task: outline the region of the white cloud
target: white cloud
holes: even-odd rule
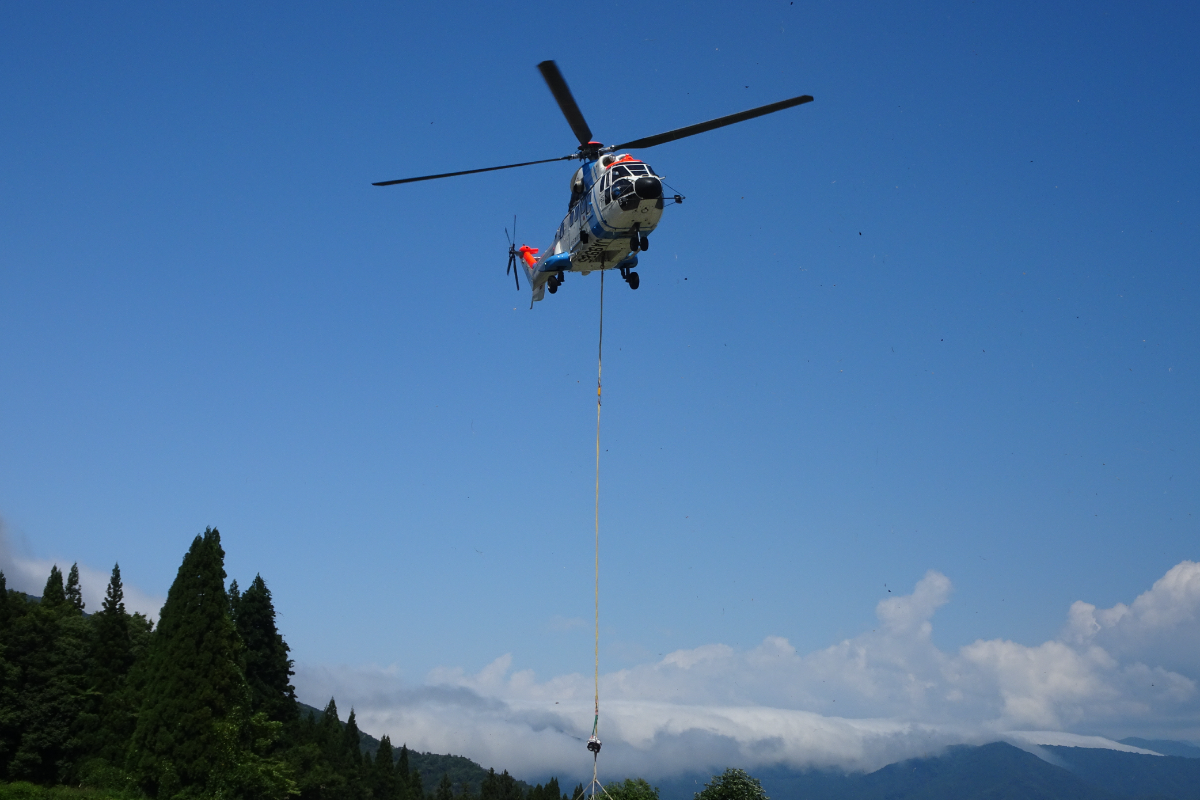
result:
[[[1200,628],[1200,563],[1185,561],[1172,568],[1147,591],[1137,597],[1130,606],[1120,603],[1108,609],[1099,610],[1093,605],[1077,600],[1071,607],[1062,638],[1078,646],[1093,644],[1100,646],[1117,657],[1129,657],[1151,662],[1170,669],[1186,670],[1200,664],[1200,636],[1195,635]]]
[[[951,581],[935,570],[927,573],[908,595],[883,599],[876,608],[878,623],[869,631],[809,654],[799,654],[785,638],[771,637],[746,652],[719,643],[670,653],[656,661],[601,676],[601,731],[608,762],[624,774],[663,777],[687,771],[779,764],[869,769],[958,742],[983,742],[1003,738],[1033,749],[1058,735],[1077,742],[1092,742],[1071,732],[1194,738],[1200,735],[1200,659],[1182,659],[1200,640],[1200,565],[1184,561],[1131,604],[1103,611],[1076,602],[1060,638],[1032,646],[1004,640],[981,640],[947,653],[932,644],[932,617],[951,596]],[[588,763],[583,748],[592,720],[592,678],[574,673],[541,680],[530,670],[511,672],[512,655],[502,656],[475,675],[452,667],[432,671],[420,687],[407,686],[392,669],[301,668],[296,680],[302,695],[319,700],[336,694],[342,708],[355,705],[362,728],[424,750],[459,753],[532,779]]]
[[[1145,755],[1162,755],[1154,751],[1123,744],[1103,737],[1079,735],[1057,731],[1010,731],[1005,737],[1015,744],[1078,747],[1097,749],[1107,749]]]

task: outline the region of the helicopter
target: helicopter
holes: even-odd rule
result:
[[[639,287],[638,254],[649,249],[649,235],[657,228],[668,199],[663,192],[663,179],[649,165],[623,150],[648,148],[811,102],[813,97],[804,95],[609,147],[592,139],[592,133],[554,60],[547,60],[536,65],[579,143],[577,151],[566,156],[521,163],[378,182],[374,186],[389,186],[571,160],[584,162],[571,176],[568,212],[557,229],[552,244],[544,251],[524,245],[516,247],[516,219],[509,244],[507,273],[511,272],[519,292],[518,268],[524,271],[532,291],[531,303],[542,300],[547,289],[554,295],[562,284],[568,271],[589,275],[592,271],[616,269],[633,291]],[[670,199],[671,204],[681,204],[685,197],[676,193]]]

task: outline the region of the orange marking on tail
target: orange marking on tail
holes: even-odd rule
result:
[[[523,245],[518,251],[525,262],[529,267],[533,267],[536,262],[535,256],[539,252],[539,248],[533,248]]]

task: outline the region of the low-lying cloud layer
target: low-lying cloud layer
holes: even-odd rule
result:
[[[605,700],[601,731],[609,769],[656,778],[735,765],[748,768],[777,764],[870,769],[959,742],[977,743],[1005,738],[1027,746],[1054,734],[1144,735],[1188,739],[1200,738],[1200,564],[1185,560],[1130,604],[1102,610],[1084,602],[1073,603],[1060,636],[1034,647],[1004,640],[980,640],[948,653],[931,641],[933,615],[949,600],[953,587],[947,577],[931,569],[910,593],[879,602],[875,629],[816,652],[801,655],[784,638],[770,637],[746,652],[718,643],[672,653],[657,661],[601,676],[601,693]],[[456,669],[433,670],[422,687],[404,685],[394,670],[301,666],[295,679],[301,696],[315,703],[336,695],[340,708],[356,707],[360,728],[421,750],[458,753],[531,779],[566,772],[584,762],[582,745],[591,731],[592,677],[573,673],[539,681],[531,670],[511,672],[511,655],[504,655],[475,675]]]

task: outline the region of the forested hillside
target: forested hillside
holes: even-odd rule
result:
[[[326,800],[569,800],[555,781],[529,789],[504,772],[498,775],[460,757],[409,753],[405,747],[395,749],[389,739],[364,741],[352,710],[343,722],[333,698],[320,713],[296,702],[288,646],[277,629],[271,593],[259,575],[241,592],[235,581],[227,586],[219,531],[210,528],[192,541],[155,626],[145,616],[126,612],[119,566],[114,566],[101,609],[87,614],[75,566],[66,577],[54,566],[40,599],[9,590],[0,572],[0,781],[0,796],[42,796],[36,786],[82,786],[87,797],[197,798],[201,797]]]

